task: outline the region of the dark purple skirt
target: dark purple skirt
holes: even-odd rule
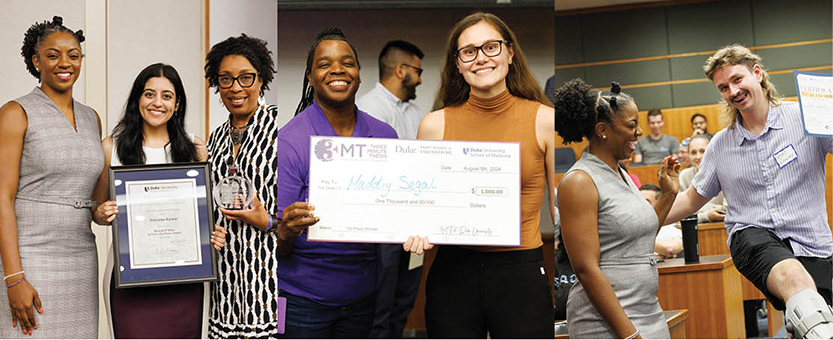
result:
[[[203,283],[186,284],[116,289],[111,286],[111,305],[114,334],[114,338],[201,338],[203,291]]]

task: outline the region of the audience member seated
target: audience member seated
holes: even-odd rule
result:
[[[683,248],[682,233],[675,223],[661,227],[655,239],[655,244],[654,251],[659,259],[674,258],[681,252]],[[641,185],[639,189],[645,199],[653,206],[655,205],[661,195],[661,190],[658,186],[651,184]]]
[[[690,187],[693,179],[697,172],[710,139],[707,135],[700,134],[692,137],[689,146],[689,156],[693,166],[682,171],[679,175],[681,190],[685,190]],[[697,213],[699,223],[715,222],[719,222],[724,220],[726,212],[726,202],[722,191],[718,196],[714,197],[699,209]]]
[[[710,139],[715,135],[708,133],[707,128],[707,120],[706,116],[700,113],[695,113],[691,118],[692,137],[696,135],[701,134],[707,135]]]
[[[688,168],[692,166],[690,159],[688,156],[688,152],[690,140],[690,138],[685,138],[680,142],[680,146],[678,151],[677,156],[680,162],[681,168],[684,169]]]
[[[649,123],[650,135],[643,137],[638,140],[634,153],[634,163],[654,164],[658,164],[667,156],[675,155],[679,148],[679,142],[673,136],[662,134],[662,128],[664,124],[662,112],[657,109],[649,111],[647,119]]]

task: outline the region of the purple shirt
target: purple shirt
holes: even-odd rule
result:
[[[724,223],[728,231],[727,245],[731,244],[732,237],[737,231],[750,227],[769,229],[781,239],[788,239],[796,256],[813,257],[828,257],[833,255],[833,244],[827,218],[824,193],[825,179],[825,155],[833,152],[833,138],[811,137],[805,136],[799,105],[794,102],[783,102],[780,106],[770,108],[764,128],[757,136],[745,129],[738,120],[734,129],[724,129],[717,133],[708,145],[699,170],[691,183],[701,196],[714,197],[722,190],[726,199],[728,210]],[[789,158],[782,155],[794,155]]]
[[[381,274],[378,267],[376,244],[360,243],[307,242],[307,230],[295,238],[293,253],[279,259],[278,274],[278,286],[280,290],[315,301],[320,304],[331,306],[341,306],[353,303],[374,294]],[[295,202],[305,202],[309,197],[310,136],[338,136],[317,103],[315,101],[278,131],[278,217],[282,218],[283,209]],[[393,128],[356,108],[356,122],[352,137],[398,138]],[[339,218],[336,216],[322,216],[322,218]]]

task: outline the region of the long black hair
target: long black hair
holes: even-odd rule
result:
[[[322,41],[331,40],[338,40],[346,42],[350,47],[355,57],[357,67],[360,69],[360,65],[357,51],[353,45],[349,42],[343,32],[338,28],[327,28],[319,34],[316,40],[309,50],[304,75],[302,91],[302,96],[298,106],[295,112],[295,116],[313,103],[314,97],[314,88],[309,83],[309,76],[311,71],[315,50]]]
[[[50,35],[57,32],[65,32],[70,34],[77,40],[79,44],[86,41],[82,30],[73,31],[63,25],[63,18],[59,16],[54,16],[52,21],[45,21],[33,24],[25,33],[24,38],[23,45],[21,49],[21,55],[24,59],[28,72],[40,81],[40,74],[35,67],[32,61],[32,57],[37,54],[37,50],[41,43]]]
[[[166,124],[169,137],[169,143],[173,162],[193,162],[198,160],[195,146],[184,130],[186,107],[186,97],[183,84],[178,73],[172,66],[161,63],[157,63],[148,66],[140,72],[133,83],[122,117],[114,129],[113,138],[119,159],[123,165],[145,164],[146,158],[143,149],[144,134],[143,125],[143,119],[140,112],[139,101],[144,90],[145,85],[148,80],[155,77],[163,77],[167,79],[173,84],[178,107]]]

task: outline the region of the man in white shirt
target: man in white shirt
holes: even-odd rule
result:
[[[397,40],[386,43],[379,56],[379,73],[380,81],[373,90],[359,98],[356,102],[359,109],[392,126],[400,139],[416,139],[419,124],[426,113],[420,110],[418,106],[410,100],[416,99],[416,87],[421,84],[421,60],[424,56],[423,52],[416,46],[405,41]],[[382,244],[380,247],[383,270],[381,285],[378,291],[376,309],[371,334],[371,338],[402,338],[408,315],[413,307],[422,274],[422,265],[411,270],[411,253],[403,251],[402,244]]]
[[[426,112],[421,111],[417,105],[410,100],[416,99],[416,87],[421,84],[421,60],[424,56],[423,52],[416,46],[405,41],[395,40],[387,43],[382,50],[379,57],[379,73],[380,81],[375,88],[358,99],[356,103],[361,110],[390,125],[394,128],[401,139],[415,139],[419,125]]]

